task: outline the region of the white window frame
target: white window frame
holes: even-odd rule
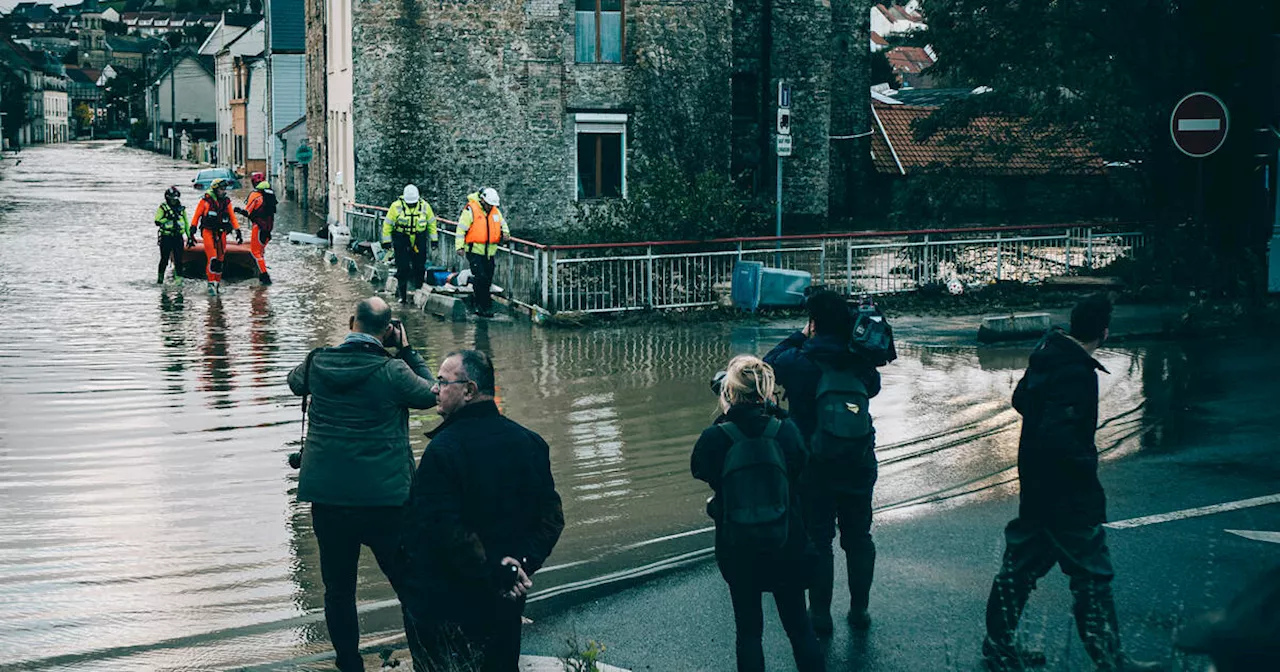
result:
[[[596,134],[621,134],[621,190],[623,199],[628,198],[627,160],[628,142],[627,124],[629,117],[626,113],[576,113],[574,121],[573,168],[572,178],[574,201],[579,201],[578,190],[578,136],[583,133]]]

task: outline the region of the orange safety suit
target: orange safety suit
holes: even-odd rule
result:
[[[252,225],[250,243],[251,253],[257,264],[260,275],[268,273],[265,258],[265,248],[272,235],[274,224],[274,214],[268,215],[264,212],[258,212],[265,208],[264,191],[256,189],[248,198],[245,209]],[[271,207],[266,210],[275,210]],[[273,192],[271,196],[274,201]]]
[[[211,192],[206,192],[195,207],[191,221],[191,227],[193,235],[196,228],[200,229],[207,262],[206,271],[208,282],[220,282],[225,261],[227,231],[238,230],[239,226],[229,198],[225,197],[218,201]]]

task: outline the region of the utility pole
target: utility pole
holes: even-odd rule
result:
[[[265,29],[264,41],[266,52],[266,87],[267,91],[265,135],[266,143],[266,167],[264,172],[268,181],[273,179],[272,171],[275,153],[275,143],[273,123],[273,105],[274,101],[272,57],[273,51],[271,21],[271,0],[264,0],[264,19]]]
[[[171,142],[171,158],[178,159],[177,147],[176,118],[176,96],[175,91],[176,87],[175,80],[176,63],[172,54],[172,45],[169,50],[170,58],[170,107],[171,133],[172,137]]]

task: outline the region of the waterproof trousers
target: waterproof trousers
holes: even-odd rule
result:
[[[201,232],[204,251],[207,259],[206,272],[208,282],[220,282],[225,261],[227,232],[218,232],[208,229],[202,229]]]
[[[359,653],[359,626],[356,604],[357,571],[362,545],[370,548],[380,569],[399,594],[401,586],[397,554],[403,509],[399,507],[352,507],[312,503],[313,527],[319,549],[321,576],[324,586],[324,606],[325,620],[336,656],[335,666],[342,672],[363,672],[363,660]]]
[[[763,612],[762,603],[763,591],[756,587],[729,585],[734,614],[736,633],[737,672],[764,672],[765,664],[762,641],[763,633]],[[794,659],[799,672],[823,672],[825,668],[825,658],[805,608],[804,591],[799,588],[778,591],[773,592],[779,617],[792,646]]]
[[[407,234],[393,231],[392,238],[396,264],[397,292],[401,298],[407,297],[411,282],[417,288],[424,284],[426,260],[430,247],[430,242],[426,233]]]
[[[478,254],[468,251],[466,255],[472,272],[473,300],[473,308],[480,312],[489,312],[492,308],[490,289],[494,275],[496,266],[494,257]]]
[[[265,259],[265,248],[267,244],[267,240],[265,240],[265,231],[256,224],[253,224],[251,231],[250,245],[251,253],[257,265],[260,274],[264,274],[268,272],[267,265]]]
[[[1114,574],[1102,526],[1051,524],[1015,519],[1007,525],[1005,532],[1006,545],[1001,568],[993,583],[986,608],[986,628],[990,645],[1003,652],[1013,652],[1015,635],[1022,612],[1036,583],[1056,565],[1069,577],[1069,586],[1074,599],[1073,609],[1077,630],[1087,652],[1099,670],[1119,669],[1120,645],[1117,614],[1110,585]]]
[[[833,595],[834,565],[833,543],[838,523],[841,548],[845,551],[850,597],[850,613],[856,616],[868,609],[869,594],[873,579],[876,554],[875,544],[871,536],[873,487],[878,475],[878,468],[872,451],[856,468],[833,469],[827,474],[814,468],[802,482],[802,503],[806,527],[819,556],[809,594],[810,609],[815,613],[829,614]]]
[[[170,260],[172,259],[175,277],[179,277],[182,269],[182,260],[185,247],[184,237],[180,233],[176,235],[160,235],[157,240],[160,251],[160,259],[158,267],[158,278],[162,280]]]
[[[406,634],[414,664],[413,672],[453,672],[460,670],[479,672],[518,672],[521,643],[522,615],[526,600],[510,601],[499,596],[495,593],[473,596],[451,613],[442,613],[439,604],[428,596],[414,603],[406,612]]]

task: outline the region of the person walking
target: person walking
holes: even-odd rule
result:
[[[501,414],[495,402],[495,372],[490,358],[480,351],[465,350],[448,354],[441,363],[435,385],[444,422],[427,434],[432,438],[419,463],[402,545],[412,594],[405,626],[417,671],[482,670],[486,672],[517,672],[520,653],[522,613],[532,578],[554,549],[565,524],[550,467],[549,447],[539,435]]]
[[[466,204],[458,220],[455,247],[458,255],[466,258],[472,271],[473,309],[476,314],[485,317],[494,317],[490,289],[495,271],[495,257],[498,245],[510,237],[508,225],[499,208],[500,197],[494,188],[485,188],[480,191],[468,195]]]
[[[196,206],[191,221],[191,232],[193,236],[198,225],[202,237],[203,247],[207,260],[206,273],[208,294],[213,295],[220,293],[220,286],[226,251],[226,237],[228,232],[234,232],[238,243],[243,243],[243,237],[230,200],[227,196],[227,180],[219,178],[213,181]]]
[[[1121,652],[1117,613],[1111,588],[1114,572],[1105,540],[1105,495],[1097,474],[1097,451],[1094,443],[1098,417],[1098,371],[1108,372],[1092,355],[1108,336],[1112,307],[1106,296],[1094,295],[1081,300],[1071,311],[1070,330],[1052,329],[1033,350],[1028,368],[1014,390],[1012,405],[1023,418],[1018,453],[1020,500],[1019,515],[1004,528],[1006,545],[1001,567],[993,582],[986,607],[986,636],[981,650],[987,667],[996,672],[1014,672],[1043,661],[1041,654],[1025,651],[1015,643],[1015,635],[1022,612],[1037,581],[1057,565],[1070,579],[1076,627],[1085,649],[1100,672],[1163,670],[1161,664],[1133,660]]]
[[[805,301],[810,320],[804,330],[796,332],[773,348],[763,359],[775,370],[777,383],[785,388],[790,414],[811,448],[811,458],[801,483],[806,528],[819,554],[809,591],[810,616],[818,635],[829,635],[833,630],[831,614],[835,570],[832,544],[839,524],[840,544],[845,552],[850,597],[849,624],[858,631],[870,628],[869,597],[877,551],[871,536],[873,488],[878,476],[874,431],[868,402],[880,392],[881,378],[873,363],[850,347],[853,319],[844,297],[825,289],[814,293]]]
[[[163,284],[167,266],[171,257],[174,265],[174,284],[180,288],[183,282],[181,274],[184,245],[184,236],[186,246],[194,246],[194,239],[189,231],[190,223],[184,207],[180,201],[181,192],[177,186],[171,186],[164,192],[164,202],[158,207],[154,219],[158,235],[157,241],[160,251],[160,258],[157,275],[157,284]]]
[[[762,594],[773,593],[778,614],[792,646],[794,658],[799,672],[825,671],[825,659],[805,609],[805,590],[816,555],[805,531],[801,513],[799,480],[808,458],[807,444],[796,425],[770,405],[776,391],[773,370],[757,357],[744,355],[733,358],[720,385],[721,416],[700,435],[691,455],[692,476],[709,484],[715,493],[707,508],[716,525],[715,552],[718,566],[729,588],[735,618],[737,667],[740,672],[764,671]],[[764,510],[773,514],[762,519],[757,512]]]
[[[403,511],[413,479],[414,458],[409,439],[409,409],[426,409],[435,406],[434,377],[384,300],[374,297],[360,301],[349,321],[350,333],[338,347],[317,349],[287,376],[293,394],[303,396],[308,424],[301,460],[297,497],[310,504],[324,590],[325,619],[340,672],[364,670],[359,650],[359,627],[356,606],[357,569],[362,546],[370,547],[378,564],[398,594],[404,595],[397,561]]]
[[[426,259],[432,245],[436,244],[438,238],[436,217],[429,203],[422,199],[416,186],[408,183],[404,188],[401,197],[391,205],[384,220],[381,242],[384,249],[394,248],[394,256],[396,264],[397,295],[402,303],[407,303],[408,292],[424,285]]]
[[[258,267],[260,284],[265,285],[272,284],[265,259],[265,248],[272,236],[277,205],[277,198],[262,172],[255,172],[250,176],[254,189],[248,198],[245,208],[235,210],[250,219],[251,225],[250,247],[252,255]]]

